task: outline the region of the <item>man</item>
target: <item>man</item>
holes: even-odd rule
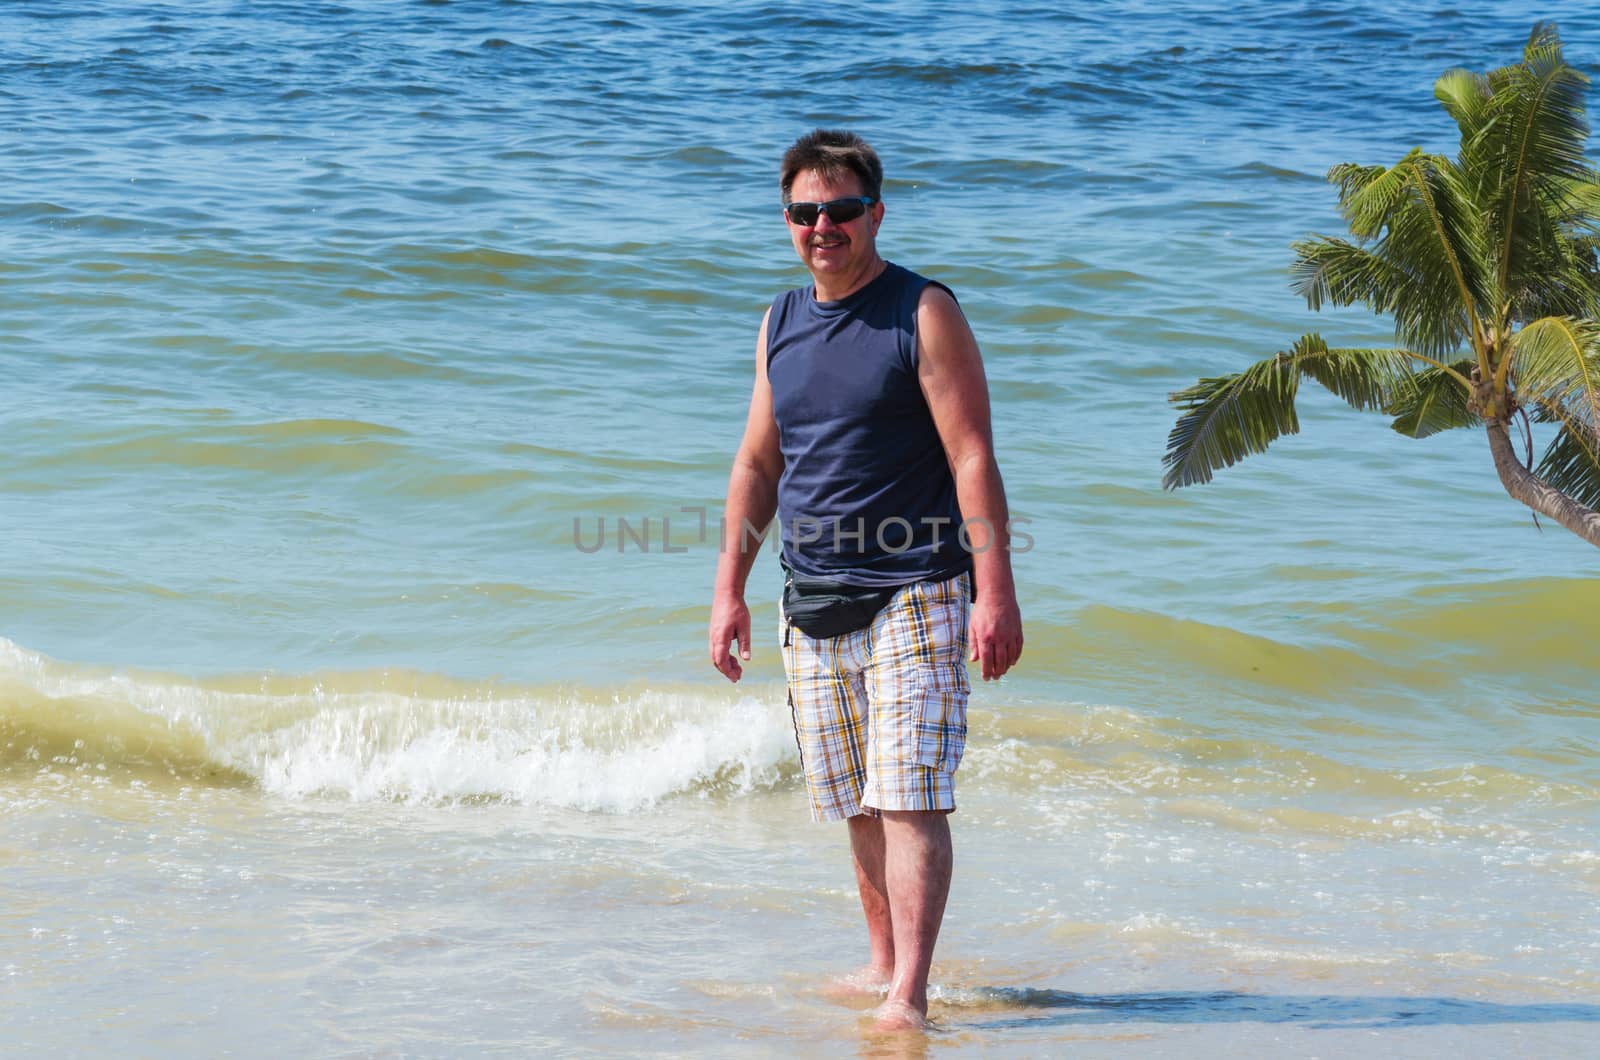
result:
[[[711,661],[733,682],[751,655],[750,617],[743,590],[762,540],[748,528],[765,528],[779,510],[786,570],[784,652],[790,703],[814,818],[846,819],[870,947],[870,964],[851,979],[888,990],[877,1021],[884,1028],[921,1028],[927,1015],[927,978],[950,884],[952,852],[947,816],[954,808],[953,776],[966,741],[967,645],[985,680],[1001,677],[1019,658],[1023,640],[1010,563],[1006,499],[993,452],[986,381],[976,341],[950,290],[883,260],[874,242],[884,216],[881,163],[872,148],[853,133],[817,129],[797,140],[780,167],[784,212],[794,249],[814,282],[777,298],[763,320],[756,351],[754,387],[745,432],[731,471],[710,627]],[[795,626],[797,613],[834,608],[840,596],[866,599],[867,625],[834,636],[814,636]],[[827,599],[800,597],[801,584],[822,586]]]

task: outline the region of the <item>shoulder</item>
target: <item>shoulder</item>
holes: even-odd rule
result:
[[[942,282],[890,262],[886,267],[897,275],[899,287],[908,296],[920,319],[927,308],[935,305],[934,312],[960,308],[953,291]]]
[[[808,286],[788,289],[775,296],[768,307],[768,319],[774,324],[778,324],[789,318],[794,317],[804,303],[812,297],[812,289]]]
[[[942,284],[930,280],[920,290],[915,312],[916,348],[919,374],[924,375],[943,366],[977,361],[979,357],[976,341],[971,328],[953,293]]]
[[[925,279],[918,295],[917,308],[919,319],[927,316],[944,317],[951,315],[962,316],[959,304],[950,288],[935,280]]]
[[[797,288],[784,291],[778,294],[769,304],[763,322],[764,326],[773,325],[779,325],[794,314],[795,308],[798,304],[798,298],[805,290]]]
[[[949,288],[936,281],[928,280],[920,290],[916,305],[916,321],[919,338],[923,340],[922,345],[926,348],[929,339],[937,342],[940,338],[953,334],[971,333],[966,319],[953,293]]]

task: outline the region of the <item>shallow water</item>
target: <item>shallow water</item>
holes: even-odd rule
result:
[[[1518,4],[1396,11],[1378,4],[870,5],[797,16],[771,4],[287,3],[12,5],[0,11],[7,180],[0,202],[0,809],[0,953],[8,1040],[43,1050],[342,1053],[896,1051],[817,986],[861,957],[841,833],[806,822],[775,645],[760,645],[747,682],[730,689],[703,662],[712,528],[742,421],[759,313],[775,292],[803,282],[777,215],[776,156],[814,123],[856,126],[886,157],[885,254],[954,286],[984,346],[1009,497],[1035,544],[1016,560],[1029,649],[1016,675],[977,690],[956,824],[958,875],[935,974],[933,1050],[1314,1053],[1570,1053],[1600,1015],[1594,552],[1502,496],[1478,436],[1409,441],[1319,396],[1305,402],[1304,431],[1198,490],[1159,490],[1170,390],[1281,348],[1311,327],[1345,343],[1385,341],[1383,320],[1306,311],[1286,286],[1291,239],[1339,227],[1326,168],[1451,144],[1430,84],[1447,67],[1510,63],[1530,28]],[[1592,66],[1600,37],[1580,6],[1561,25],[1573,61]],[[775,628],[776,563],[751,579],[758,628]]]

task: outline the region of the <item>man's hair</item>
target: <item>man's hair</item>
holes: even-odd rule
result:
[[[880,198],[883,173],[881,161],[872,147],[857,134],[843,130],[828,130],[819,128],[800,137],[784,154],[781,166],[781,191],[784,204],[790,203],[792,184],[802,171],[815,171],[825,179],[834,180],[847,174],[858,177],[863,195]]]

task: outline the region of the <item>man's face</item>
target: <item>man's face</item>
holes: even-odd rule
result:
[[[859,273],[865,273],[876,260],[875,235],[884,213],[882,202],[874,204],[861,216],[839,225],[824,213],[819,211],[815,225],[805,226],[788,223],[791,239],[799,257],[814,276],[847,279]],[[797,175],[791,186],[790,201],[823,202],[841,198],[861,196],[863,192],[858,177],[849,173],[831,180],[812,170],[804,170]]]

